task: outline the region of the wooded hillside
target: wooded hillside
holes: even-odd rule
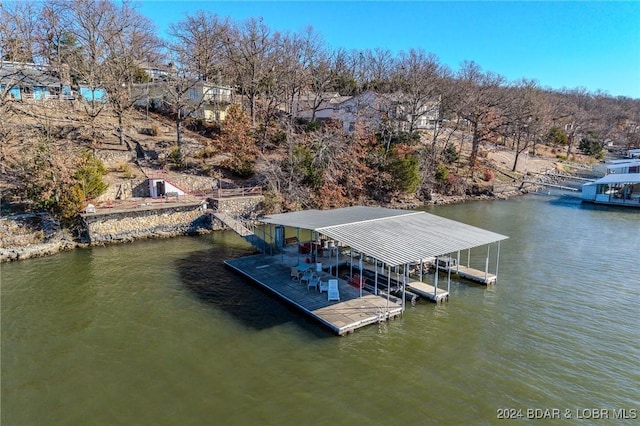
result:
[[[130,2],[49,0],[42,2],[13,2],[0,4],[0,117],[3,200],[25,200],[68,218],[105,190],[106,185],[139,173],[135,160],[106,165],[96,157],[101,149],[127,150],[138,144],[158,153],[146,166],[208,177],[232,184],[254,184],[264,186],[268,211],[336,207],[351,204],[424,203],[439,195],[490,194],[499,179],[512,180],[537,158],[565,161],[584,161],[585,155],[597,160],[610,145],[619,148],[640,148],[640,101],[577,88],[555,91],[540,87],[535,80],[510,81],[467,61],[455,72],[420,47],[396,55],[381,49],[350,51],[329,49],[313,28],[301,33],[281,33],[268,28],[259,17],[240,22],[199,11],[172,25],[170,39],[160,39],[151,24]],[[62,99],[62,89],[55,99],[15,99],[15,88],[25,81],[15,77],[21,68],[31,68],[36,64],[77,94],[80,86],[107,91],[105,101],[77,97]],[[206,121],[196,113],[208,100],[206,91],[195,97],[192,92],[203,84],[232,88],[233,96],[224,106],[224,120]],[[383,99],[367,109],[349,109],[353,121],[348,129],[340,118],[319,120],[319,112],[334,99],[361,99],[369,92]],[[162,88],[159,103],[149,106],[149,87]],[[509,155],[494,159],[497,152]]]

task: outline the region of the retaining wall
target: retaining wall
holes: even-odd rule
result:
[[[124,211],[105,212],[82,215],[85,226],[82,241],[92,244],[99,244],[132,241],[136,239],[166,237],[199,233],[211,230],[211,216],[206,210],[206,206],[198,204],[183,205],[166,207],[162,206],[145,209]]]
[[[262,208],[262,203],[265,197],[261,195],[257,195],[255,196],[232,197],[226,198],[218,198],[208,199],[209,206],[214,211],[227,213],[235,217],[239,217],[246,220],[255,219]],[[218,230],[225,229],[225,226],[217,220],[212,220],[212,230]]]

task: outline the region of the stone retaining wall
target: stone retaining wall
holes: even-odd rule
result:
[[[202,205],[192,205],[157,207],[150,209],[121,212],[110,212],[99,214],[82,215],[86,226],[83,238],[84,242],[92,244],[99,244],[132,241],[136,239],[166,237],[201,233],[211,230],[211,217]]]
[[[214,211],[227,213],[235,217],[239,217],[245,220],[255,219],[262,208],[262,203],[264,200],[264,196],[260,195],[252,196],[236,197],[207,199],[208,203],[211,209]],[[225,229],[225,226],[217,220],[212,220],[212,230],[218,230]]]
[[[106,150],[97,150],[96,155],[103,163],[107,167],[111,167],[116,166],[120,164],[125,164],[133,162],[135,159],[135,151],[125,150]]]
[[[126,200],[136,197],[141,198],[149,197],[150,195],[148,180],[146,179],[136,178],[116,184],[110,184],[105,192],[95,199],[95,201]]]

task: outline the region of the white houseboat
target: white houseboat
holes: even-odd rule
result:
[[[636,159],[630,160],[616,160],[606,165],[607,174],[603,177],[593,182],[586,183],[582,187],[582,201],[592,203],[635,207],[640,209],[640,160]]]

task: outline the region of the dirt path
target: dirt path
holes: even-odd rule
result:
[[[556,168],[557,160],[555,157],[530,157],[529,155],[521,154],[518,160],[517,168],[516,172],[523,174],[527,172],[532,173],[536,173],[551,169]],[[501,168],[511,170],[513,166],[515,155],[514,151],[504,150],[489,151],[488,158]]]

